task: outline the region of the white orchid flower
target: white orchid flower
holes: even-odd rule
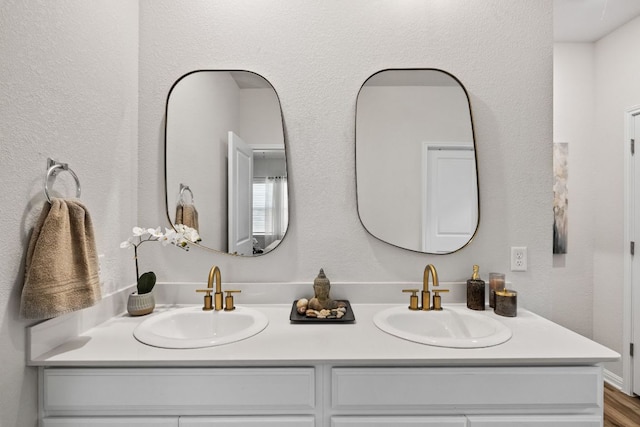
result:
[[[169,244],[174,244],[177,238],[177,233],[173,230],[167,230],[165,234],[160,238],[161,243],[165,246]]]
[[[182,236],[187,242],[199,242],[201,239],[197,231],[193,228],[187,226],[183,224],[178,224],[177,226],[176,224],[176,229]]]
[[[161,227],[157,227],[156,229],[152,229],[152,228],[147,229],[147,233],[151,235],[152,237],[159,238],[163,237],[163,235],[161,231]]]
[[[135,262],[137,279],[140,280],[138,264],[138,247],[145,242],[155,242],[159,241],[164,247],[170,243],[187,251],[189,250],[188,243],[197,241],[191,240],[184,236],[186,232],[189,236],[195,235],[199,242],[199,235],[192,229],[188,227],[182,227],[176,226],[177,232],[173,229],[166,228],[163,234],[160,227],[155,228],[144,228],[135,226],[132,230],[132,237],[120,244],[120,248],[133,248],[135,254],[134,258]]]
[[[139,237],[145,235],[143,234],[147,234],[147,230],[143,228],[139,227],[133,227],[133,236]]]

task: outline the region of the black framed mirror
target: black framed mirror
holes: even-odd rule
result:
[[[287,163],[286,148],[280,102],[272,85],[259,74],[241,70],[199,70],[184,75],[175,82],[167,96],[165,131],[165,189],[167,216],[173,225],[183,224],[197,229],[201,239],[200,246],[225,253],[250,257],[269,253],[279,245],[287,232],[289,213]]]
[[[376,73],[366,80],[359,92],[356,105],[356,170],[358,211],[361,222],[368,232],[377,238],[395,246],[414,251],[433,254],[445,254],[455,252],[468,244],[476,233],[479,223],[479,194],[476,149],[471,108],[467,92],[459,80],[449,73],[435,69],[388,69]]]

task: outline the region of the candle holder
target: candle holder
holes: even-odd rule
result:
[[[509,317],[517,317],[517,293],[516,291],[504,289],[504,290],[495,292],[495,313],[502,316]]]
[[[495,294],[497,291],[501,291],[505,289],[505,274],[501,273],[489,273],[489,279],[490,293],[489,297],[490,307],[495,308],[495,300],[496,302]]]

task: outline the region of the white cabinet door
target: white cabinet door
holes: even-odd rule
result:
[[[181,417],[179,421],[179,427],[315,427],[314,416],[252,416],[248,417],[238,416],[232,417]]]
[[[112,418],[104,417],[83,417],[81,418],[45,418],[42,422],[42,427],[121,427],[125,426],[138,427],[178,427],[178,417],[154,417],[150,418],[116,417]]]
[[[468,427],[602,427],[603,423],[602,417],[590,415],[578,415],[574,416],[566,415],[559,415],[555,416],[468,416]]]
[[[433,367],[362,368],[336,367],[331,371],[331,408],[336,411],[373,415],[385,415],[382,411],[411,415],[444,414],[475,414],[480,407],[484,413],[507,414],[517,411],[521,413],[560,414],[572,415],[578,412],[600,411],[602,407],[603,386],[601,367],[572,367],[558,368],[536,367],[455,368]]]
[[[337,416],[331,418],[331,427],[402,427],[406,426],[417,427],[466,427],[466,418],[462,416],[380,416],[374,417],[370,416],[364,417],[360,416],[344,417]]]
[[[107,369],[79,368],[48,368],[44,370],[42,385],[43,391],[43,408],[45,415],[67,417],[71,415],[84,416],[88,414],[99,416],[161,416],[232,414],[285,414],[308,413],[315,408],[315,368],[300,367],[294,368],[114,368]]]

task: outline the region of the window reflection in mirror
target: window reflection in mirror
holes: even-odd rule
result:
[[[276,92],[268,81],[255,73],[244,71],[205,70],[192,72],[178,79],[169,92],[166,109],[165,150],[165,174],[167,215],[172,224],[184,224],[197,229],[202,239],[200,246],[235,255],[252,256],[265,254],[276,248],[285,235],[288,225],[288,190],[286,153],[280,104]]]
[[[381,240],[396,246],[414,251],[437,254],[451,253],[462,248],[473,238],[479,223],[478,188],[473,124],[467,93],[458,80],[448,73],[433,69],[397,69],[378,72],[365,81],[358,95],[356,109],[356,168],[358,212],[362,223],[369,233]]]

